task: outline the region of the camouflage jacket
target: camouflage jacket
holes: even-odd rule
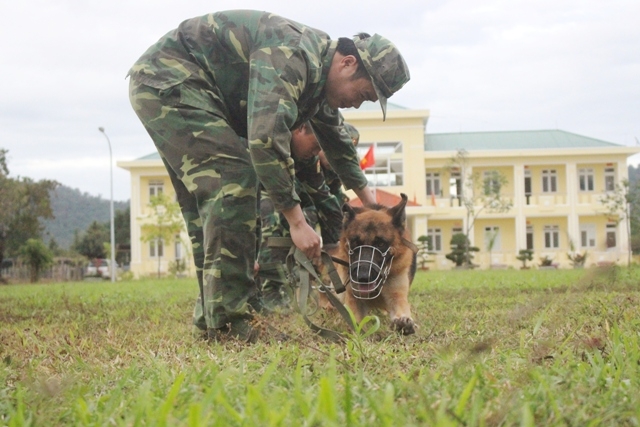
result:
[[[290,153],[291,130],[310,119],[330,163],[347,188],[363,188],[367,182],[359,166],[357,154],[350,137],[342,125],[338,111],[327,107],[323,93],[328,72],[337,44],[325,33],[270,13],[254,11],[239,10],[214,13],[184,21],[174,30],[168,33],[146,51],[128,73],[137,82],[164,91],[181,83],[181,103],[223,115],[237,134],[248,139],[251,158],[258,176],[278,210],[289,208],[300,202],[293,184],[294,162]]]
[[[324,171],[317,156],[315,158],[296,161],[296,176],[300,182],[303,190],[308,195],[316,210],[323,240],[325,244],[338,242],[342,226],[343,215],[341,210],[342,202],[330,190],[325,180]],[[303,202],[301,207],[305,207]]]

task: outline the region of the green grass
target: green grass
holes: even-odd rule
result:
[[[441,426],[640,425],[640,270],[615,269],[606,271],[587,270],[527,271],[463,271],[418,273],[411,296],[414,315],[420,327],[416,336],[400,337],[390,331],[388,319],[381,315],[381,329],[367,338],[355,337],[342,346],[314,337],[298,315],[262,318],[263,340],[253,345],[205,342],[193,337],[190,320],[197,284],[189,280],[0,286],[0,425],[23,426],[93,425],[98,426],[397,426],[424,425]],[[320,312],[314,318],[329,327],[345,329],[340,320]],[[290,341],[277,342],[278,330],[291,336]]]

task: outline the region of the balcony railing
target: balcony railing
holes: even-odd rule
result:
[[[526,193],[525,196],[526,205],[537,206],[550,207],[560,205],[565,205],[567,201],[566,193],[560,193],[556,192],[554,193]]]

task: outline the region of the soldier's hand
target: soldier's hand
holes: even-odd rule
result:
[[[299,249],[311,260],[316,264],[321,255],[322,243],[321,237],[305,222],[301,227],[290,227],[291,237],[294,244]]]
[[[307,223],[299,205],[293,207],[282,211],[289,224],[290,228],[291,237],[295,246],[303,252],[309,259],[313,261],[321,256],[322,243],[321,238]]]

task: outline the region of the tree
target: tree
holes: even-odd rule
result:
[[[461,192],[458,196],[461,204],[466,209],[466,221],[464,233],[463,233],[467,240],[470,240],[470,233],[473,228],[475,221],[482,212],[486,211],[492,213],[501,213],[509,211],[513,205],[512,201],[501,194],[501,189],[509,183],[505,175],[497,171],[492,171],[484,176],[477,172],[469,173],[470,168],[468,152],[461,148],[449,162],[446,168],[450,173],[454,171],[460,172],[460,177],[462,181]],[[466,258],[470,259],[469,249],[472,247],[466,243]]]
[[[51,252],[41,240],[33,239],[28,239],[25,244],[20,247],[19,252],[24,261],[30,267],[30,279],[31,283],[37,282],[41,272],[53,263],[53,256]]]
[[[615,185],[615,190],[607,193],[600,198],[600,203],[605,207],[605,215],[611,220],[618,224],[624,221],[627,227],[627,237],[629,245],[628,250],[628,265],[630,265],[632,252],[631,247],[631,217],[632,207],[635,207],[634,211],[638,211],[638,207],[640,207],[640,201],[638,195],[637,182],[632,191],[628,180],[625,179]]]
[[[166,194],[161,193],[151,198],[148,206],[154,211],[154,222],[144,224],[141,229],[142,235],[141,240],[146,243],[155,242],[159,245],[165,242],[173,241],[176,235],[178,235],[184,230],[185,226],[184,221],[180,213],[180,208],[178,203],[174,201]],[[161,275],[161,254],[157,253],[158,267],[157,273],[159,278]]]
[[[532,261],[533,259],[533,250],[529,249],[522,249],[519,251],[519,255],[515,258],[522,262],[522,268],[520,269],[528,269],[527,264],[526,266],[527,261]]]
[[[50,191],[56,188],[59,184],[51,180],[43,180],[36,182],[29,178],[9,178],[9,169],[7,163],[7,150],[0,148],[0,264],[6,255],[17,255],[21,246],[30,238],[37,239],[41,238],[43,228],[40,222],[41,219],[53,218],[50,200]]]
[[[445,255],[445,257],[455,263],[456,267],[461,267],[472,268],[476,266],[472,263],[473,255],[471,252],[475,252],[480,251],[478,247],[471,246],[469,240],[465,234],[461,233],[455,233],[450,240],[451,252]]]
[[[418,245],[417,260],[420,265],[422,269],[426,269],[426,264],[429,262],[433,262],[433,260],[429,259],[430,255],[434,254],[433,249],[432,240],[431,236],[421,235],[423,236],[418,237]]]
[[[129,254],[131,229],[130,224],[130,207],[126,207],[128,208],[115,211],[114,223],[115,231],[116,256],[116,260],[119,265],[129,264],[130,256]],[[107,227],[109,227],[109,223],[105,223]]]
[[[94,221],[93,221],[85,232],[78,239],[74,244],[74,250],[90,259],[106,258],[107,251],[105,248],[105,243],[109,242],[110,240],[108,227],[104,224]]]

